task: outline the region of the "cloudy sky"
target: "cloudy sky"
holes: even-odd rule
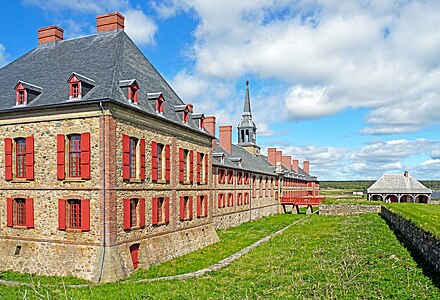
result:
[[[133,1],[117,0],[97,1],[75,0],[21,0],[4,2],[1,7],[0,67],[37,46],[37,28],[56,24],[64,29],[65,39],[95,33],[95,15],[118,10],[126,16],[126,31],[169,82],[185,102],[194,104],[196,111],[217,116],[219,125],[237,125],[242,112],[246,80],[250,81],[251,100],[254,120],[258,126],[257,141],[265,153],[267,147],[281,148],[284,154],[311,161],[311,172],[323,180],[338,179],[376,179],[384,173],[396,173],[408,170],[419,179],[440,179],[440,1],[380,0],[265,0],[234,1],[230,0],[203,0]]]

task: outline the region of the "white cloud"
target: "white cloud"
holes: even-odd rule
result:
[[[3,44],[0,44],[0,67],[3,67],[7,62],[7,58],[6,49]]]
[[[370,111],[365,120],[366,124],[362,134],[388,134],[414,132],[439,123],[440,111],[440,55],[440,1],[328,1],[324,0],[310,1],[277,0],[273,1],[213,1],[195,0],[179,1],[171,0],[155,7],[163,17],[173,16],[180,11],[191,11],[198,17],[199,23],[194,34],[195,40],[190,58],[194,60],[196,75],[223,80],[235,80],[248,73],[260,78],[275,79],[287,86],[287,91],[278,94],[285,104],[286,116],[294,120],[314,118],[335,114],[347,108],[366,108]]]
[[[139,10],[129,9],[122,13],[125,17],[125,30],[128,35],[138,44],[154,44],[154,37],[157,31],[157,26],[155,22],[151,18],[147,17],[143,11]]]

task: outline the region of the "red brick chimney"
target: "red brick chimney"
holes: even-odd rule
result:
[[[282,151],[276,151],[276,163],[282,163]]]
[[[276,166],[276,148],[268,148],[268,159],[269,163],[273,164],[272,165]]]
[[[102,32],[119,29],[124,29],[124,23],[125,17],[121,14],[118,12],[114,12],[106,14],[97,16],[96,18],[97,24],[97,32]]]
[[[220,146],[222,146],[228,153],[232,153],[232,126],[230,125],[226,125],[228,126],[220,126],[219,128],[219,132]]]
[[[204,126],[205,130],[209,132],[211,135],[215,136],[216,134],[216,117],[214,116],[206,116],[204,122]]]
[[[53,26],[48,26],[43,28],[39,28],[38,31],[38,44],[42,44],[63,40],[63,34],[64,30],[58,26],[52,25]]]
[[[292,160],[292,170],[296,172],[298,172],[299,162],[298,160]]]
[[[291,170],[291,156],[282,156],[282,164],[289,170]]]
[[[308,160],[304,160],[303,163],[303,169],[308,175],[309,173],[309,162]]]

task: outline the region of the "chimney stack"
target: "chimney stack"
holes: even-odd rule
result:
[[[213,136],[215,137],[216,135],[216,117],[214,116],[206,116],[204,120],[204,126],[205,130]],[[212,142],[212,147],[215,147],[216,145],[216,140],[215,138]]]
[[[291,156],[282,156],[282,164],[289,170],[291,170]]]
[[[276,151],[276,163],[282,163],[282,151]]]
[[[299,167],[298,169],[299,165],[299,161],[297,160],[292,160],[292,170],[298,173]]]
[[[269,163],[275,166],[276,166],[276,148],[268,148],[268,159]]]
[[[308,160],[304,160],[303,163],[303,169],[308,175],[309,173],[309,162]]]
[[[63,34],[64,30],[61,28],[57,26],[53,25],[54,26],[48,26],[43,28],[39,28],[38,31],[38,44],[44,44],[57,41],[63,40]]]
[[[219,132],[220,146],[224,148],[227,152],[231,154],[232,152],[232,126],[230,125],[226,125],[228,126],[220,126],[219,128]]]
[[[118,12],[114,12],[106,14],[97,16],[96,19],[97,23],[97,32],[102,32],[119,29],[124,29],[124,23],[125,17],[121,14]]]

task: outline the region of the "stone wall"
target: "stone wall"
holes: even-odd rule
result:
[[[440,240],[435,238],[430,234],[421,229],[398,215],[392,212],[387,208],[382,206],[381,213],[382,217],[386,220],[404,236],[411,244],[418,251],[422,254],[425,259],[432,267],[436,272],[440,272]]]
[[[319,215],[334,215],[338,216],[353,215],[365,213],[380,213],[381,209],[381,205],[361,205],[355,204],[357,205],[347,204],[320,204],[319,209]]]

